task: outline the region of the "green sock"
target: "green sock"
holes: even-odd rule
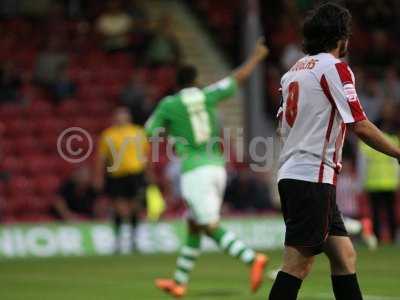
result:
[[[185,246],[181,250],[180,254],[177,260],[176,266],[176,270],[174,276],[174,280],[179,284],[187,284],[189,280],[191,271],[194,268],[195,262],[200,253],[201,235],[199,234],[189,234]]]
[[[238,258],[246,264],[250,264],[254,261],[255,257],[255,252],[250,248],[245,245],[242,241],[238,240],[234,234],[220,227],[213,232],[211,238],[217,243],[221,249],[225,251],[230,255],[234,257]]]

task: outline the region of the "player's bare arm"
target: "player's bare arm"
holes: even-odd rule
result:
[[[368,120],[364,120],[350,125],[349,128],[363,141],[368,145],[376,150],[395,158],[400,161],[400,149],[387,139],[384,135],[373,123]]]
[[[250,76],[256,67],[268,56],[269,52],[269,50],[265,43],[265,39],[264,38],[260,38],[257,42],[255,48],[250,56],[243,65],[242,65],[234,71],[232,76],[234,77],[236,81],[239,85],[244,83]]]

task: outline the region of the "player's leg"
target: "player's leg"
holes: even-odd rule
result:
[[[123,194],[126,199],[129,206],[129,215],[127,218],[127,222],[130,226],[131,236],[133,244],[133,248],[135,248],[137,243],[136,242],[137,228],[139,223],[139,219],[140,213],[143,207],[145,190],[146,183],[143,174],[139,174],[137,175],[131,175],[126,177],[123,190]]]
[[[336,197],[331,197],[331,206],[330,217],[329,234],[324,245],[324,251],[330,261],[332,285],[336,300],[342,300],[349,299],[360,300],[362,297],[356,274],[356,253],[349,237],[341,214],[336,203]]]
[[[239,259],[244,263],[251,266],[250,280],[251,284],[251,290],[254,292],[258,290],[262,282],[265,268],[268,260],[266,256],[261,254],[256,254],[254,250],[249,247],[234,234],[222,227],[219,223],[221,207],[226,184],[226,172],[224,168],[214,168],[209,168],[209,174],[206,174],[207,178],[212,179],[205,188],[206,190],[207,199],[204,199],[204,208],[199,213],[204,225],[207,221],[206,231],[207,235],[215,241],[221,249],[231,256]]]
[[[278,274],[270,293],[269,300],[294,300],[296,299],[303,280],[309,272],[312,266],[314,260],[314,256],[320,254],[323,250],[324,241],[327,235],[329,226],[330,204],[331,199],[334,195],[334,187],[327,184],[322,184],[290,179],[285,179],[280,181],[278,185],[283,215],[285,222],[286,229],[285,240],[285,251],[282,269]]]
[[[396,242],[397,227],[396,214],[395,202],[396,196],[394,192],[386,192],[384,198],[384,203],[387,216],[388,220],[389,230],[392,244]]]
[[[279,271],[269,295],[269,300],[294,300],[296,299],[302,283],[309,273],[312,267],[314,260],[314,253],[306,248],[298,248],[286,246],[284,251],[283,264],[280,272]]]
[[[202,202],[204,193],[204,187],[207,182],[202,171],[197,169],[183,174],[182,173],[181,182],[182,195],[188,208],[189,217],[188,226],[188,234],[185,244],[182,248],[177,260],[176,268],[173,279],[156,279],[156,285],[157,287],[176,297],[181,297],[186,294],[187,286],[190,278],[190,274],[194,267],[195,262],[200,253],[201,232],[202,228],[201,224],[206,224],[200,216],[202,215],[202,207],[205,203]]]
[[[377,249],[378,245],[378,240],[374,233],[373,227],[373,223],[370,217],[364,217],[361,219],[362,227],[362,238],[366,245],[367,245],[368,249],[373,251]]]
[[[132,209],[130,200],[127,199],[122,197],[119,197],[113,200],[114,216],[114,225],[116,240],[116,251],[120,252],[124,249],[122,244],[123,240],[122,235],[122,224],[129,222],[132,214]]]
[[[190,278],[190,274],[194,267],[197,259],[200,254],[201,248],[201,231],[200,227],[196,225],[194,221],[188,220],[188,231],[185,244],[182,248],[178,257],[176,264],[176,270],[174,274],[174,278],[175,282],[181,285],[187,285]]]
[[[165,291],[175,297],[181,297],[185,295],[187,290],[187,286],[190,279],[190,275],[195,265],[196,260],[200,254],[201,248],[201,232],[202,230],[200,226],[196,225],[194,221],[190,220],[188,222],[188,231],[186,240],[185,244],[182,248],[176,262],[176,268],[173,279],[156,279],[156,286],[160,289]]]
[[[206,195],[202,209],[199,213],[201,218],[206,225],[206,234],[213,239],[223,251],[234,257],[238,258],[245,263],[250,265],[256,257],[255,252],[238,239],[235,234],[225,229],[219,224],[221,207],[226,186],[227,177],[225,168],[219,167],[211,167],[205,171],[204,177],[208,179],[204,188],[204,195]]]
[[[380,214],[381,208],[381,201],[380,196],[381,194],[377,192],[371,192],[367,195],[369,196],[369,201],[372,209],[373,219],[373,227],[375,235],[379,242],[381,239],[381,232],[380,234],[381,228]]]
[[[134,250],[137,246],[137,228],[139,224],[139,214],[140,212],[141,206],[138,199],[134,198],[127,201],[129,206],[130,215],[128,221],[128,222],[130,226],[132,245]]]
[[[123,209],[118,206],[121,196],[121,184],[120,179],[107,176],[106,181],[106,194],[110,197],[113,211],[112,219],[114,232],[115,238],[116,236],[115,243],[115,250],[118,252],[120,249],[120,236],[121,228],[123,221],[123,217],[120,212]]]
[[[213,239],[217,243],[221,250],[233,257],[238,259],[247,265],[251,267],[250,272],[250,285],[252,292],[256,292],[260,287],[262,283],[264,275],[264,271],[268,262],[268,257],[263,254],[257,253],[238,238],[235,234],[219,225],[219,222],[211,225],[207,226],[207,235]]]
[[[231,256],[239,259],[246,264],[251,265],[256,257],[255,251],[250,248],[243,242],[232,232],[224,228],[218,223],[214,223],[207,226],[207,235],[215,241],[220,248],[220,249],[224,251]]]
[[[362,296],[356,273],[356,253],[349,237],[343,236],[329,236],[324,247],[324,251],[330,261],[332,281],[332,285],[336,300],[345,300],[349,299],[356,300],[361,300]]]

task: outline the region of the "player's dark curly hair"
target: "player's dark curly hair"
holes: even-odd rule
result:
[[[309,12],[303,25],[303,35],[304,39],[303,44],[303,49],[306,54],[313,55],[323,52],[328,52],[336,48],[339,40],[343,40],[349,38],[351,33],[351,20],[352,18],[350,12],[345,8],[337,4],[331,3],[326,3]]]
[[[177,85],[181,88],[192,86],[195,84],[198,74],[196,67],[195,67],[191,65],[185,65],[180,67],[179,66],[178,72],[177,70],[176,81]]]

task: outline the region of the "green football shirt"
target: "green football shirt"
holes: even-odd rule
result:
[[[237,83],[233,77],[228,77],[218,82],[203,89],[195,88],[187,88],[174,95],[166,97],[160,102],[152,115],[146,123],[146,131],[149,136],[157,136],[164,128],[169,137],[173,138],[176,152],[182,161],[182,172],[186,172],[203,165],[224,165],[225,161],[219,141],[220,131],[217,114],[217,104],[220,102],[233,96],[237,90]]]

